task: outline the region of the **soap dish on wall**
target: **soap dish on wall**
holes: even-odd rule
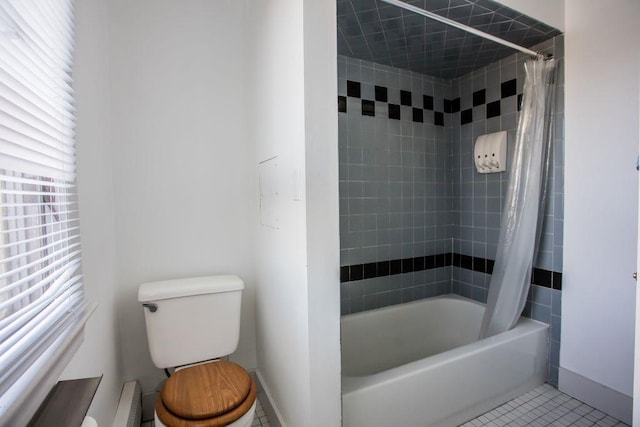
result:
[[[478,173],[493,173],[506,171],[506,157],[507,135],[507,131],[493,133],[479,136],[475,142],[474,151],[474,160]]]

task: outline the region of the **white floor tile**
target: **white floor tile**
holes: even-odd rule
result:
[[[517,398],[462,425],[462,427],[494,427],[509,426],[518,427],[522,426],[543,427],[551,426],[560,427],[566,427],[570,426],[581,427],[601,426],[606,427],[628,427],[627,425],[561,392],[549,385],[545,384]],[[270,423],[259,401],[252,427],[270,427]]]
[[[548,426],[565,427],[570,426],[581,427],[604,426],[611,427],[615,426],[628,427],[627,425],[561,392],[549,384],[545,384],[520,396],[489,412],[462,425],[465,426],[489,426],[493,427],[502,426],[523,426],[544,427]]]

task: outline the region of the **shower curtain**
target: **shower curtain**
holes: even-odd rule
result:
[[[546,177],[549,165],[549,153],[552,136],[550,130],[552,122],[551,108],[554,103],[555,81],[555,60],[534,59],[526,61],[525,66],[526,75],[521,112],[517,129],[515,148],[503,214],[496,257],[489,290],[487,304],[480,331],[480,338],[489,337],[508,330],[514,326],[520,316],[525,305],[530,284],[533,261],[541,234],[546,188]]]

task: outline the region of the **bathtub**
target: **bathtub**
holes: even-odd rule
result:
[[[515,328],[499,335],[478,341],[477,337],[485,305],[454,295],[446,295],[409,303],[343,316],[341,322],[342,334],[342,399],[344,427],[399,427],[456,426],[544,383],[547,363],[548,325],[522,317]]]

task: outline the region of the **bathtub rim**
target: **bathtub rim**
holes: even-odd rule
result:
[[[511,330],[433,355],[381,371],[370,375],[356,376],[341,375],[342,383],[342,397],[379,386],[387,382],[414,375],[418,372],[438,367],[447,363],[454,358],[460,358],[479,353],[488,348],[493,348],[505,343],[519,339],[524,336],[539,333],[540,330],[549,329],[549,324],[521,316],[515,327]],[[441,299],[456,300],[480,306],[484,309],[486,305],[470,299],[454,294],[447,294],[424,299],[346,315],[342,318],[359,316],[363,317],[384,311],[393,309],[397,310],[403,306]]]
[[[382,307],[341,315],[341,321],[360,317],[367,317],[377,313],[388,311],[396,311],[401,307],[420,304],[426,301],[433,301],[441,299],[446,299],[457,300],[480,306],[483,310],[486,305],[475,300],[452,293],[449,293],[416,300],[389,305]]]

